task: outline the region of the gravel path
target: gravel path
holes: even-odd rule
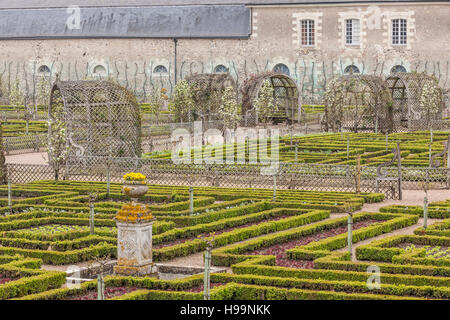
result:
[[[12,155],[6,155],[5,158],[6,163],[28,164],[48,164],[48,154],[45,152],[35,152],[31,153],[28,153]]]

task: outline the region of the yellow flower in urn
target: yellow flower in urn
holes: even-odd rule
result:
[[[137,199],[139,197],[143,195],[148,191],[148,187],[146,184],[146,176],[140,173],[134,172],[130,172],[132,173],[128,173],[123,176],[124,182],[124,184],[122,188],[123,193],[129,196],[133,199]]]

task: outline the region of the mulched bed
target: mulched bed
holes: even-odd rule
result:
[[[19,278],[13,278],[7,277],[1,274],[0,275],[0,285],[2,285],[11,281],[17,280]]]
[[[347,226],[340,227],[328,230],[315,234],[299,238],[291,241],[245,253],[251,255],[274,255],[276,258],[276,265],[284,267],[308,269],[314,269],[314,262],[309,260],[292,260],[287,258],[286,250],[301,246],[306,245],[312,242],[342,234],[347,232]],[[357,222],[353,224],[353,230],[365,227],[380,221],[372,219],[368,219],[368,220]]]
[[[231,227],[219,230],[218,230],[214,232],[216,236],[226,232],[228,232],[239,229],[271,221],[277,221],[288,217],[292,217],[289,215],[285,215],[277,217],[260,221],[254,222],[249,223],[235,227]],[[158,249],[183,243],[189,241],[195,240],[198,237],[190,237],[188,238],[178,239],[174,241],[169,242],[155,245],[153,245],[153,249]],[[207,236],[211,233],[207,232],[209,233],[202,233],[201,235],[202,237]]]
[[[121,296],[128,293],[132,292],[138,289],[139,288],[133,287],[127,287],[121,286],[123,287],[109,287],[105,288],[105,292],[104,293],[105,299],[109,299],[114,297]],[[97,300],[97,290],[93,290],[83,295],[73,296],[68,297],[64,300]]]

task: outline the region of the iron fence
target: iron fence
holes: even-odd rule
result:
[[[307,164],[295,163],[280,163],[275,176],[262,174],[261,169],[267,168],[268,164],[261,163],[257,164],[175,164],[170,160],[163,160],[128,158],[85,158],[72,158],[62,170],[60,174],[65,180],[90,181],[106,181],[108,175],[111,182],[121,182],[124,174],[133,171],[138,171],[147,176],[149,184],[208,186],[236,188],[269,188],[290,189],[325,191],[358,192],[376,192],[383,193],[387,199],[400,199],[402,190],[415,189],[422,189],[425,182],[430,189],[450,189],[450,168],[401,167],[400,171],[395,167],[387,167],[381,176],[377,171],[377,167],[371,167],[344,165]],[[7,164],[10,180],[14,183],[26,183],[34,181],[54,179],[54,174],[50,165],[13,164]]]

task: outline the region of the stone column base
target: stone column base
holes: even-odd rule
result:
[[[114,274],[118,275],[129,276],[145,276],[158,277],[157,267],[155,265],[151,264],[147,264],[147,265],[138,266],[126,265],[118,265],[114,266],[113,271],[114,269]]]

